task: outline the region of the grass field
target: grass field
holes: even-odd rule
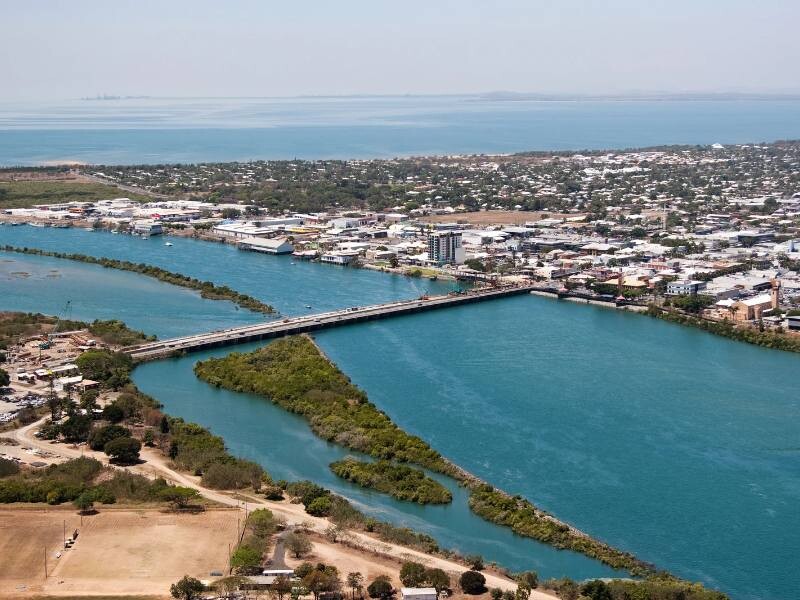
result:
[[[102,509],[97,515],[85,517],[81,527],[80,518],[73,509],[0,509],[0,555],[3,559],[3,568],[0,572],[0,598],[56,595],[60,597],[90,595],[168,596],[170,585],[186,574],[207,580],[212,570],[226,571],[229,544],[236,543],[238,511],[222,509],[196,514],[175,514],[156,509]],[[56,552],[61,549],[64,521],[68,536],[77,528],[80,535],[73,547],[56,559]],[[49,578],[44,579],[44,558],[46,553]]]
[[[0,209],[15,208],[25,208],[41,204],[54,204],[73,201],[87,202],[124,197],[143,202],[149,200],[146,196],[133,194],[109,185],[77,181],[15,181],[11,182],[0,182]]]

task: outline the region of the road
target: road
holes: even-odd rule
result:
[[[153,342],[124,348],[134,361],[140,362],[165,356],[178,352],[186,352],[302,333],[360,322],[449,307],[528,293],[534,288],[530,285],[515,285],[495,288],[485,288],[454,295],[438,296],[344,309],[232,328]]]

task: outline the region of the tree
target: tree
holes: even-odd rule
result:
[[[193,488],[178,486],[164,488],[159,494],[161,499],[172,503],[176,509],[181,509],[186,507],[193,500],[197,499],[199,496],[199,492]]]
[[[341,586],[338,576],[338,570],[332,566],[326,566],[321,569],[317,568],[309,572],[302,579],[302,583],[314,596],[315,600],[318,600],[321,593],[326,592],[336,592]]]
[[[102,427],[96,428],[92,430],[88,438],[89,447],[94,450],[103,450],[108,442],[118,438],[126,437],[130,437],[130,432],[127,428],[117,425],[110,425]]]
[[[518,583],[517,597],[521,600],[528,600],[532,590],[538,586],[538,574],[534,571],[526,571],[518,574],[515,578]]]
[[[101,382],[107,387],[117,389],[129,382],[129,374],[133,366],[132,359],[127,354],[103,349],[93,349],[82,353],[75,361],[84,377]]]
[[[501,600],[503,597],[503,590],[499,588],[492,588],[490,591],[490,596],[492,600]]]
[[[203,592],[204,588],[203,584],[198,580],[187,575],[185,575],[181,580],[171,585],[170,592],[173,597],[180,600],[194,600]]]
[[[293,585],[289,578],[284,575],[278,575],[274,581],[272,586],[272,590],[275,594],[279,600],[283,600],[284,596],[292,591]]]
[[[154,446],[155,436],[152,429],[148,428],[144,433],[143,438],[144,445],[150,447]]]
[[[430,586],[435,588],[438,595],[450,589],[451,584],[449,575],[442,569],[438,568],[429,568],[425,574],[425,580]]]
[[[297,578],[302,579],[309,573],[315,569],[314,565],[308,562],[304,562],[294,569],[294,573]]]
[[[470,570],[461,574],[459,581],[460,586],[463,592],[467,594],[482,594],[485,590],[485,577],[479,571]]]
[[[594,580],[588,582],[581,587],[581,594],[592,600],[612,600],[612,595],[606,583],[601,580]]]
[[[409,587],[420,587],[426,580],[426,571],[425,566],[420,563],[409,561],[402,564],[400,572],[400,579],[404,586]]]
[[[262,509],[257,509],[251,512],[247,519],[247,525],[253,532],[256,537],[263,538],[268,537],[274,533],[277,527],[277,523],[273,514],[269,509],[264,508]]]
[[[66,442],[75,443],[85,441],[89,436],[92,424],[91,417],[84,415],[78,415],[76,414],[69,417],[61,426],[61,432]]]
[[[261,553],[249,546],[245,545],[241,545],[232,553],[230,561],[230,565],[237,573],[246,574],[254,574],[258,572],[261,564]]]
[[[81,408],[85,409],[86,411],[90,412],[98,407],[97,400],[99,396],[99,392],[94,389],[88,389],[83,392],[80,396],[79,404]]]
[[[82,492],[73,502],[74,506],[79,510],[80,514],[90,514],[93,508],[94,502],[92,495],[88,492]]]
[[[331,499],[327,496],[319,496],[309,503],[306,507],[306,512],[311,515],[320,517],[329,516],[332,506]]]
[[[347,586],[351,588],[352,594],[352,599],[355,600],[356,591],[360,593],[363,587],[363,583],[364,579],[362,574],[359,572],[349,572],[346,579]]]
[[[312,545],[310,540],[306,534],[295,532],[291,532],[285,536],[284,542],[286,547],[296,558],[300,558],[311,552]]]
[[[367,587],[367,591],[370,598],[378,598],[385,600],[391,597],[394,591],[389,577],[385,575],[380,575]]]
[[[7,371],[1,368],[0,369],[0,387],[5,387],[9,385],[10,383],[10,376]]]
[[[139,452],[141,448],[141,443],[136,439],[129,437],[121,437],[110,441],[104,446],[104,452],[111,457],[112,462],[123,464],[133,464],[139,460]]]
[[[465,557],[466,563],[470,566],[471,570],[480,571],[484,569],[484,564],[482,556],[478,555],[469,555]]]
[[[118,423],[124,419],[124,411],[120,407],[115,404],[110,404],[103,408],[102,414],[102,418],[112,423]]]

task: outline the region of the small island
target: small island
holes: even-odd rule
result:
[[[420,470],[404,465],[398,465],[386,460],[371,462],[360,461],[352,457],[347,458],[331,463],[330,468],[337,476],[364,487],[386,493],[399,500],[414,502],[421,504],[446,504],[452,502],[452,494],[445,486],[428,476]]]

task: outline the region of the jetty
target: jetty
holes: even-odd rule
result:
[[[352,307],[339,310],[282,319],[277,319],[266,322],[142,344],[121,349],[136,362],[141,362],[196,351],[274,338],[342,326],[354,323],[381,319],[497,299],[531,293],[536,287],[523,284],[480,288],[438,296],[422,296],[416,299],[359,307]]]

